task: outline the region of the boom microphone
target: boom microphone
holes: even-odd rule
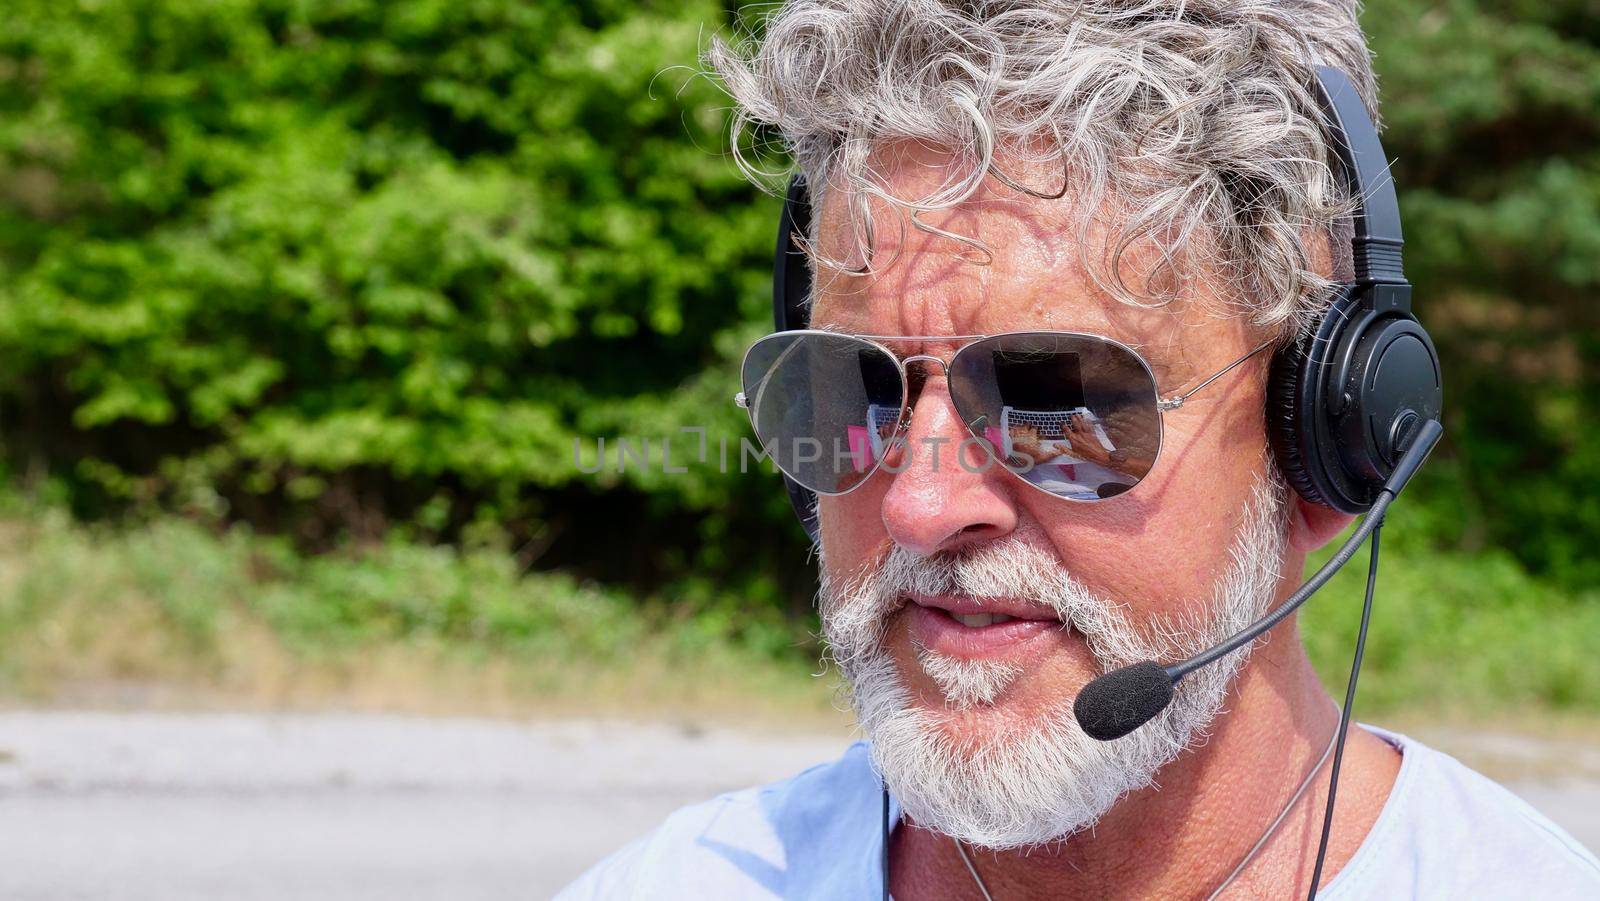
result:
[[[1185,661],[1165,666],[1153,661],[1140,662],[1108,673],[1089,682],[1079,693],[1074,703],[1074,714],[1085,734],[1105,742],[1123,737],[1148,722],[1168,706],[1177,683],[1188,674],[1246,646],[1295,611],[1342,568],[1381,523],[1387,508],[1416,472],[1442,436],[1443,428],[1437,420],[1430,419],[1420,427],[1359,526],[1333,557],[1277,608],[1226,640]]]

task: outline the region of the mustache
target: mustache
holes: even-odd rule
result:
[[[904,606],[910,594],[967,596],[979,599],[1010,598],[1049,607],[1061,621],[1084,637],[1096,657],[1102,660],[1144,659],[1151,648],[1150,636],[1135,636],[1124,605],[1099,594],[1071,573],[1055,554],[1020,535],[1011,535],[959,550],[921,556],[895,545],[848,577],[830,577],[824,564],[820,603],[824,632],[840,662],[877,649],[890,618]],[[1156,644],[1167,630],[1157,628]]]
[[[1055,607],[1064,588],[1066,594],[1088,594],[1092,592],[1063,568],[1053,554],[1017,536],[1009,536],[979,545],[922,557],[895,544],[851,575],[830,577],[825,567],[822,581],[824,602],[845,597],[876,600],[882,605],[895,604],[910,594],[970,596],[976,598],[1012,598]]]
[[[879,568],[884,590],[901,594],[917,593],[931,595],[948,594],[984,598],[1012,598],[1052,607],[1064,613],[1070,613],[1074,605],[1067,598],[1094,594],[1088,587],[1069,573],[1053,554],[1019,537],[1011,536],[959,552],[948,552],[929,557],[919,557],[898,547],[891,551]]]

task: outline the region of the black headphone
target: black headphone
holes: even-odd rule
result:
[[[1440,363],[1431,339],[1410,309],[1411,287],[1403,275],[1401,226],[1395,190],[1375,127],[1358,92],[1345,74],[1331,67],[1318,67],[1319,98],[1332,135],[1339,176],[1355,200],[1353,250],[1354,280],[1338,285],[1316,327],[1275,354],[1269,381],[1267,427],[1281,473],[1304,499],[1351,515],[1368,511],[1419,426],[1441,416],[1442,386]],[[779,224],[773,287],[775,324],[778,330],[807,328],[812,277],[808,259],[795,238],[809,232],[811,212],[804,180],[796,176],[788,187]],[[818,538],[814,494],[784,476],[791,503],[813,542]]]

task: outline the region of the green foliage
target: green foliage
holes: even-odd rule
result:
[[[682,475],[610,465],[591,475],[573,465],[574,438],[592,462],[595,436],[676,436],[674,460],[695,454],[688,424],[736,442],[746,427],[728,400],[741,347],[764,329],[775,203],[745,184],[726,157],[726,98],[691,70],[705,40],[739,4],[493,0],[10,0],[0,40],[0,433],[5,469],[88,518],[159,507],[252,526],[321,550],[392,534],[471,547],[491,539],[516,549],[515,562],[451,561],[410,545],[385,545],[393,575],[349,572],[336,563],[282,561],[316,605],[266,597],[262,613],[287,635],[417,627],[467,635],[484,623],[504,642],[541,627],[476,605],[451,573],[559,568],[621,587],[669,585],[709,622],[743,623],[748,639],[778,651],[794,640],[751,611],[805,610],[812,589],[777,483],[694,464]],[[1409,270],[1447,366],[1448,441],[1404,505],[1415,559],[1447,576],[1451,594],[1418,580],[1415,613],[1446,630],[1458,599],[1496,625],[1600,585],[1600,443],[1600,331],[1593,299],[1600,288],[1600,21],[1587,1],[1370,0],[1367,9],[1407,228]],[[434,580],[438,610],[395,601],[398,586]]]
[[[1397,710],[1428,717],[1480,718],[1497,713],[1564,710],[1593,714],[1600,694],[1600,658],[1593,652],[1600,629],[1600,587],[1572,593],[1531,577],[1513,556],[1500,548],[1474,554],[1433,549],[1428,520],[1397,515],[1384,527],[1379,584],[1360,682],[1358,715]],[[1316,667],[1335,697],[1342,697],[1358,627],[1366,577],[1365,554],[1360,555],[1299,615],[1300,629]]]
[[[507,521],[524,541],[555,523],[575,558],[605,524],[585,518],[580,499],[595,490],[630,496],[628,512],[658,521],[664,511],[758,519],[767,503],[746,481],[627,472],[586,480],[572,464],[575,438],[604,434],[670,435],[686,423],[738,434],[729,373],[760,304],[761,268],[769,257],[772,209],[715,150],[725,139],[715,88],[671,65],[694,62],[704,23],[721,19],[715,3],[579,6],[519,2],[229,0],[203,4],[125,0],[89,5],[26,1],[10,4],[0,47],[0,386],[9,455],[54,467],[80,513],[100,513],[119,501],[153,499],[300,530],[311,539],[350,532],[371,538],[433,501],[446,538],[476,520]]]
[[[1387,149],[1394,159],[1406,223],[1408,272],[1418,288],[1418,301],[1446,363],[1447,465],[1432,467],[1424,495],[1439,512],[1437,541],[1467,552],[1504,547],[1530,572],[1574,592],[1600,583],[1600,434],[1589,425],[1600,417],[1600,148],[1600,20],[1592,3],[1372,0],[1365,13],[1382,81]]]
[[[644,628],[623,597],[560,575],[521,578],[510,555],[395,542],[356,553],[304,556],[275,539],[253,536],[241,528],[219,536],[186,520],[162,518],[133,529],[77,527],[58,516],[33,514],[6,523],[24,538],[4,550],[5,565],[16,573],[0,606],[0,633],[12,641],[76,603],[127,605],[134,601],[150,603],[164,627],[199,652],[218,644],[234,612],[258,617],[291,647],[305,651],[357,647],[391,641],[427,639],[538,653],[571,653],[603,660],[613,659],[640,639]]]

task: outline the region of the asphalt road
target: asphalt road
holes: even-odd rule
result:
[[[675,807],[728,789],[778,778],[837,755],[847,736],[752,735],[657,725],[581,722],[513,722],[348,715],[197,715],[0,712],[0,899],[476,899],[545,898],[615,846],[644,833]],[[1538,779],[1512,782],[1513,787],[1592,847],[1600,847],[1600,780],[1593,771],[1560,772],[1540,763]],[[1510,759],[1546,760],[1546,749],[1528,739],[1458,735],[1475,747],[1502,745]]]

